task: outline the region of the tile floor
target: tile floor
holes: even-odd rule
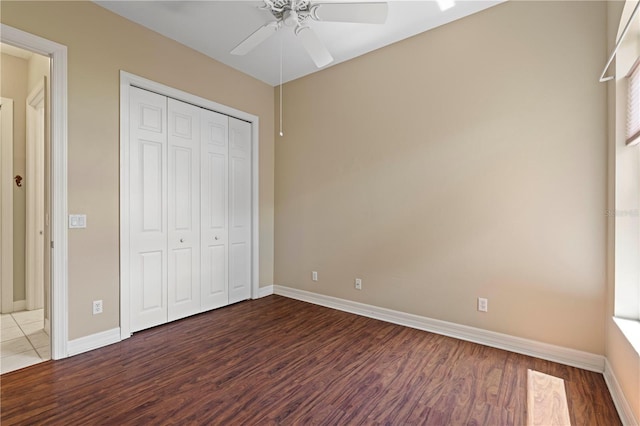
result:
[[[2,374],[19,369],[50,359],[50,339],[44,330],[44,311],[40,310],[24,311],[0,315],[0,374]]]

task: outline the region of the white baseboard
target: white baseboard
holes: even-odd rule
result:
[[[121,341],[120,334],[120,328],[114,328],[109,330],[72,340],[68,341],[67,350],[68,356],[72,356],[112,344],[117,343]]]
[[[337,298],[283,286],[274,285],[274,294],[279,295],[339,310],[392,323],[443,335],[488,346],[547,360],[600,373],[604,371],[605,364],[603,356],[554,345],[495,332],[388,309]]]
[[[13,312],[17,312],[26,310],[26,300],[20,300],[18,301],[14,301],[13,304]]]
[[[256,298],[260,298],[268,296],[273,294],[274,292],[274,286],[272,285],[268,285],[270,286],[260,287],[259,286],[259,290],[258,297]]]
[[[110,330],[109,330],[69,341],[68,343],[67,350],[68,356],[72,356],[115,343],[122,341],[120,328],[115,328]],[[258,299],[273,294],[273,285],[261,287],[259,289]]]
[[[608,360],[605,358],[605,366],[603,375],[608,388],[623,425],[627,426],[640,425],[640,419],[636,419],[630,406],[624,395],[621,387]]]

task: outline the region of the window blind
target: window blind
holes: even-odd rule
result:
[[[627,117],[626,144],[629,145],[640,142],[640,67],[638,67],[638,63],[637,61],[628,77]]]

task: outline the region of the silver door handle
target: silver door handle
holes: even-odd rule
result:
[[[216,239],[214,240],[218,240],[218,236],[213,237]]]
[[[182,244],[184,241],[184,239],[181,238],[180,241]]]

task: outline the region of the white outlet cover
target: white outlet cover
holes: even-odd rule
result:
[[[478,298],[478,311],[483,312],[488,312],[488,299],[484,298]]]

